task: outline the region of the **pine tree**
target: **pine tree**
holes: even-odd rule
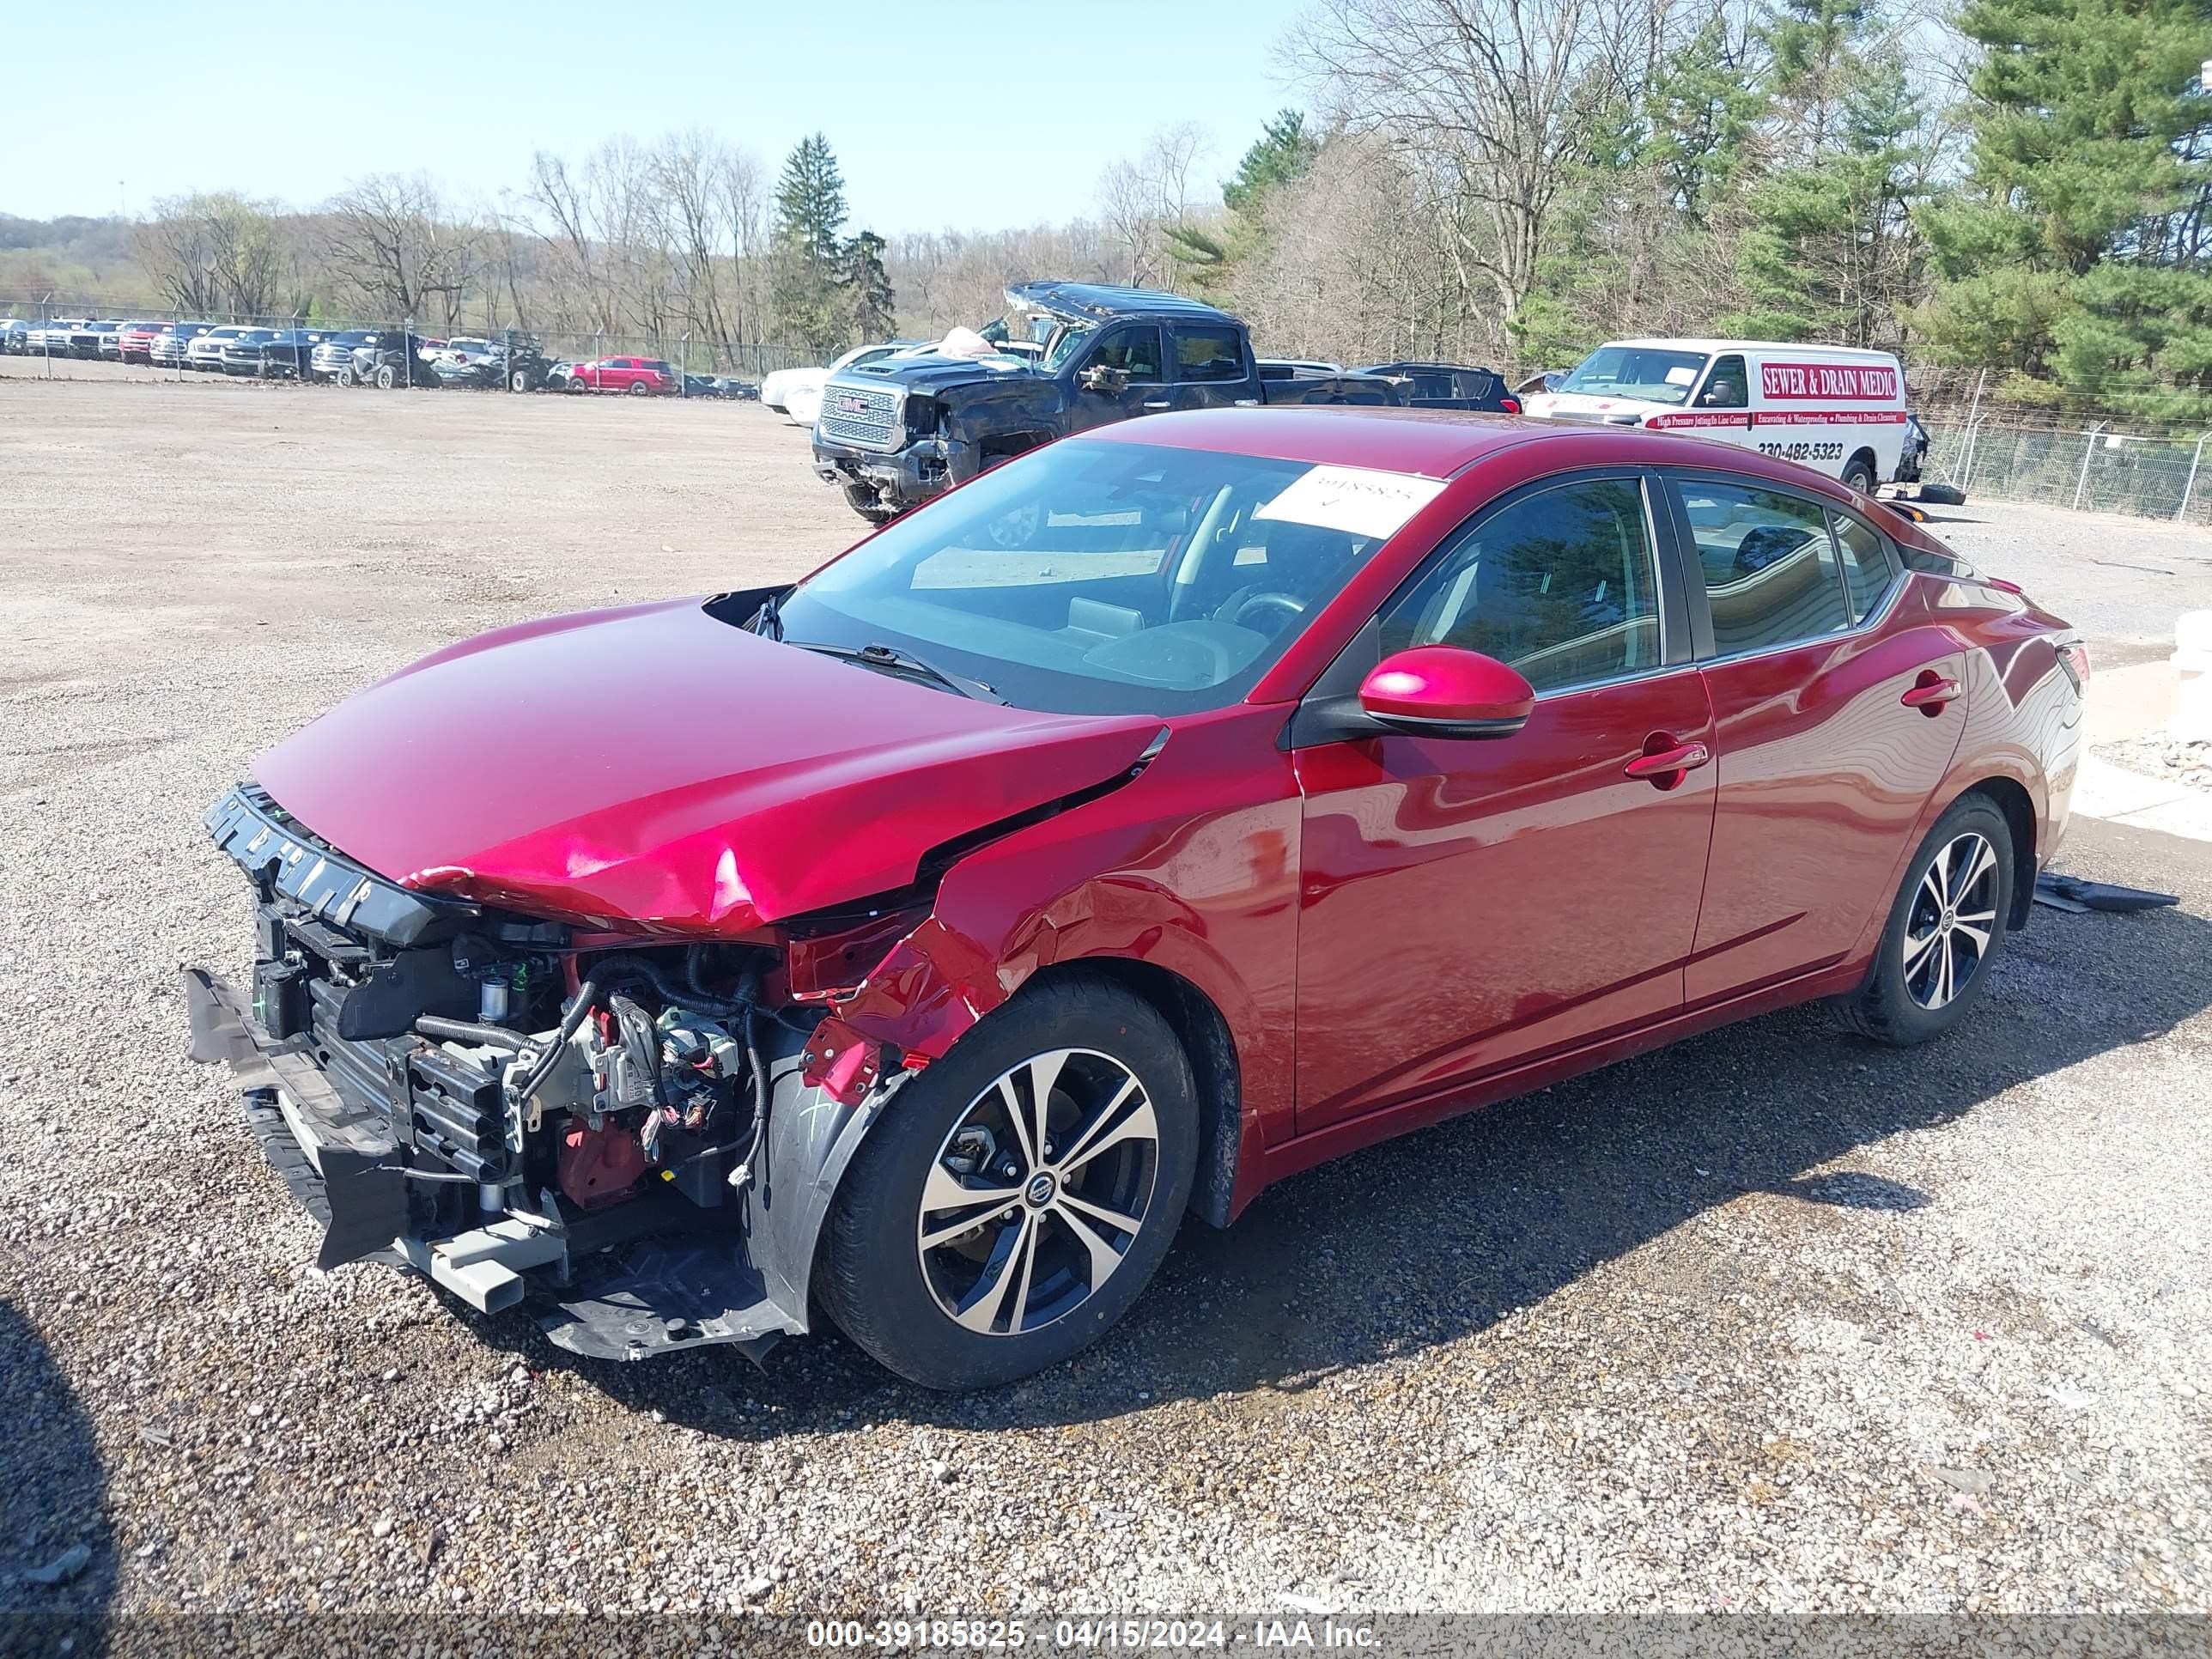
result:
[[[882,258],[886,246],[883,238],[865,229],[842,245],[838,254],[837,279],[848,307],[849,337],[863,342],[880,341],[891,336],[895,320],[895,295]]]
[[[1264,125],[1262,135],[1245,153],[1234,176],[1221,185],[1226,216],[1220,226],[1204,227],[1185,223],[1163,228],[1167,254],[1191,287],[1203,295],[1224,295],[1233,283],[1239,265],[1264,254],[1267,245],[1266,210],[1273,194],[1307,175],[1322,144],[1307,129],[1303,112],[1285,107]]]
[[[2212,100],[2199,85],[2199,65],[2212,52],[2212,21],[2201,0],[1967,0],[1958,23],[1986,52],[1971,80],[1975,133],[1968,189],[1960,202],[1922,216],[1942,282],[1922,320],[1937,352],[1951,360],[2009,368],[2026,379],[2055,378],[2072,399],[2173,422],[2212,419],[2212,244],[2205,218],[2212,188]]]
[[[1261,137],[1247,150],[1234,177],[1221,186],[1224,204],[1231,213],[1244,215],[1257,209],[1267,191],[1305,176],[1320,149],[1319,142],[1307,130],[1303,112],[1285,107],[1264,125]]]
[[[780,237],[819,269],[834,264],[840,250],[840,234],[848,216],[842,178],[825,136],[818,133],[801,140],[787,157],[779,180],[775,197]]]

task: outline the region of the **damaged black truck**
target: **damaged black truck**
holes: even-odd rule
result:
[[[1380,377],[1352,374],[1261,372],[1243,322],[1218,308],[1184,296],[1133,288],[1046,281],[1007,289],[1009,309],[1049,323],[1042,353],[959,356],[935,354],[883,358],[841,371],[826,385],[812,441],[817,476],[838,488],[862,519],[878,524],[1013,456],[1071,433],[1152,413],[1232,405],[1340,404],[1397,404],[1406,401],[1401,387]]]

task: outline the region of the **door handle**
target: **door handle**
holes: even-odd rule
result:
[[[1905,707],[1920,709],[1932,716],[1942,706],[1963,695],[1963,688],[1958,680],[1927,671],[1923,672],[1915,684],[1902,694],[1900,701]]]
[[[1164,410],[1170,407],[1170,400],[1164,398],[1158,399],[1146,400],[1141,406],[1147,410]]]
[[[1642,754],[1629,761],[1623,769],[1625,775],[1632,778],[1662,781],[1671,775],[1686,772],[1706,765],[1711,757],[1708,748],[1701,743],[1691,742],[1655,753]]]

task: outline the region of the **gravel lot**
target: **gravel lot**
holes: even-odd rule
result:
[[[795,574],[852,538],[855,523],[808,471],[803,436],[755,407],[172,383],[88,365],[52,386],[0,362],[0,610],[11,646],[0,672],[0,1608],[446,1610],[757,1606],[787,1613],[1352,1608],[1951,1611],[2204,1609],[2212,1602],[2212,847],[2079,823],[2062,863],[2087,875],[2181,891],[2180,909],[2137,916],[2038,915],[1960,1034],[1913,1056],[1856,1045],[1810,1010],[1748,1024],[1363,1155],[1284,1185],[1223,1235],[1193,1225],[1121,1333],[1073,1365],[991,1397],[947,1400],[897,1385],[833,1335],[785,1346],[763,1372],[724,1352],[622,1370],[551,1351],[520,1316],[475,1322],[387,1269],[309,1270],[314,1232],[256,1155],[222,1078],[185,1061],[180,963],[240,970],[251,942],[240,883],[204,842],[198,815],[264,746],[349,691],[442,641],[527,615]],[[2212,540],[2152,524],[1981,506],[1942,511],[1954,544],[2084,623],[2105,660],[2149,654],[2177,610],[2212,602]],[[57,1589],[20,1577],[82,1543],[88,1563]]]

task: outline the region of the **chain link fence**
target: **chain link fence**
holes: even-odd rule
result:
[[[1923,465],[1924,479],[1954,484],[1972,498],[2013,501],[2212,526],[2212,479],[2206,473],[2209,433],[2179,439],[2130,433],[2102,422],[2070,428],[2024,425],[1986,416],[1930,424],[1930,448]]]

